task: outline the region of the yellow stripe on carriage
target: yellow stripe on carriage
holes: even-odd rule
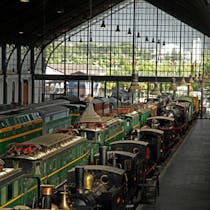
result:
[[[138,123],[132,126],[133,130],[134,129],[139,127],[140,125],[140,123]]]
[[[48,175],[41,178],[41,182],[42,181],[54,175],[64,169],[72,164],[73,164],[79,160],[85,158],[89,153],[88,152],[86,153],[70,162],[58,169],[54,171]]]
[[[111,136],[104,141],[106,142],[120,134],[124,132],[124,129],[118,132],[114,135]]]
[[[15,201],[20,198],[25,194],[23,193],[21,193],[21,194],[12,199],[6,203],[4,205],[0,206],[0,208],[3,208],[9,205]]]
[[[31,121],[23,123],[21,123],[13,126],[5,127],[7,128],[2,128],[0,129],[0,133],[6,132],[9,131],[20,128],[22,128],[22,127],[34,124],[37,124],[43,122],[43,120],[42,119],[39,119]]]
[[[30,134],[35,133],[33,132],[37,132],[43,130],[43,127],[39,127],[41,128],[37,128],[26,132],[22,133],[9,137],[1,139],[0,138],[0,143],[3,142],[7,141],[20,137]]]
[[[79,112],[78,114],[74,113],[75,114],[70,114],[70,116],[72,116],[77,117],[75,116],[80,116]]]

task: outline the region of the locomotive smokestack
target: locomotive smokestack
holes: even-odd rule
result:
[[[117,158],[115,153],[113,153],[113,166],[116,167],[117,165]]]
[[[76,188],[77,192],[81,193],[83,192],[84,184],[84,168],[82,168],[76,167],[75,170],[75,180]]]
[[[42,203],[41,205],[43,209],[51,209],[52,203],[52,202],[53,186],[51,185],[44,185],[40,186],[42,187]]]
[[[107,165],[107,150],[106,146],[101,146],[100,145],[99,150],[100,164],[103,165]]]
[[[137,129],[136,133],[137,131],[137,140],[140,140],[140,129]]]

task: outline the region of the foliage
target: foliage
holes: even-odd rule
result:
[[[96,65],[106,70],[106,74],[110,76],[126,75],[128,76],[132,75],[133,67],[132,63],[133,61],[133,47],[132,43],[114,43],[110,46],[109,44],[103,44],[92,42],[78,42],[72,43],[72,42],[64,46],[64,44],[56,45],[56,46],[52,44],[47,47],[46,51],[47,59],[49,64],[69,63],[76,64],[91,64]],[[204,70],[205,73],[210,73],[210,51],[206,49],[204,52],[205,56],[205,61],[204,66],[198,66],[196,70],[192,68],[191,61],[180,61],[180,54],[174,49],[171,54],[159,55],[158,60],[156,66],[156,58],[153,53],[151,49],[141,49],[135,46],[134,51],[134,67],[139,76],[154,76],[157,69],[157,76],[189,76],[190,74]],[[109,83],[108,87],[111,87],[115,86],[115,83]],[[193,85],[195,89],[199,89],[197,85]],[[125,88],[129,86],[129,84],[124,84]],[[64,56],[66,53],[66,59]]]

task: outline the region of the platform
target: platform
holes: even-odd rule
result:
[[[160,195],[155,205],[143,205],[136,209],[141,210],[210,210],[210,119],[198,119],[193,126],[193,127],[186,137],[184,141],[180,146],[161,174],[160,181]]]

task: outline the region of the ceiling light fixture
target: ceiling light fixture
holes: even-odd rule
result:
[[[62,8],[61,8],[57,10],[57,14],[61,14],[64,13],[64,9]]]
[[[186,86],[186,82],[184,76],[183,76],[180,83],[180,86]]]
[[[154,95],[161,95],[161,93],[158,87],[158,83],[159,82],[155,81],[153,90],[152,90],[151,94]]]
[[[116,32],[120,32],[119,24],[118,26],[117,24]]]
[[[31,1],[27,0],[20,0],[20,2],[25,3],[29,3]]]
[[[103,19],[102,22],[101,27],[104,28],[105,28],[105,21]]]

